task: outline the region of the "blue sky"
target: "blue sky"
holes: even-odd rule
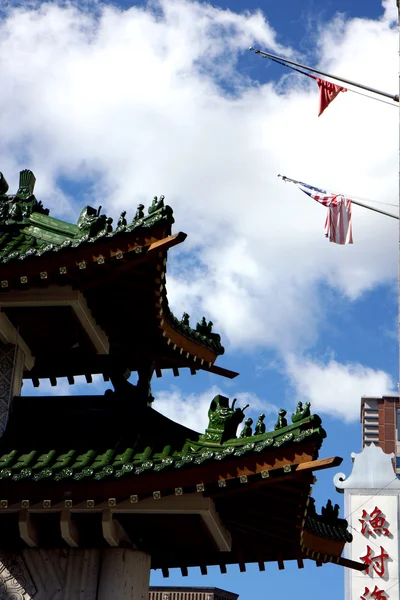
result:
[[[213,3],[166,0],[150,2],[76,3],[35,2],[0,2],[0,167],[14,191],[21,168],[31,168],[37,176],[36,193],[54,216],[75,222],[83,204],[99,205],[116,220],[124,208],[132,219],[138,202],[149,205],[154,194],[165,194],[176,215],[175,231],[184,230],[189,236],[183,245],[170,251],[167,278],[171,309],[178,315],[189,311],[193,324],[205,314],[222,334],[227,351],[218,363],[241,373],[233,383],[205,373],[193,377],[183,372],[179,378],[167,374],[154,382],[155,408],[189,425],[205,426],[208,404],[218,390],[249,404],[252,417],[264,410],[271,425],[279,407],[291,410],[299,399],[310,400],[328,433],[320,456],[342,455],[345,474],[351,469],[350,452],[360,450],[361,434],[358,418],[361,395],[378,395],[395,391],[398,378],[397,321],[397,222],[353,206],[354,246],[339,247],[323,238],[324,209],[292,186],[276,178],[278,173],[380,202],[397,203],[397,110],[348,92],[340,97],[317,119],[318,93],[314,84],[247,51],[250,44],[285,55],[389,92],[397,90],[397,43],[394,0],[383,2],[264,2],[222,1]],[[211,568],[207,579],[191,568],[188,579],[173,571],[167,581],[154,572],[151,584],[216,586],[240,593],[241,600],[272,597],[337,600],[343,594],[343,571],[332,565],[317,569],[312,563],[303,570],[289,564],[282,573],[273,564],[262,574],[250,565],[244,575],[233,565],[223,577]],[[315,493],[318,507],[329,498],[342,503],[331,482],[335,471],[319,472]],[[71,389],[62,381],[57,393],[99,393],[105,386],[97,382],[88,389],[80,384]],[[42,393],[55,393],[44,384]],[[23,393],[34,393],[27,384]]]

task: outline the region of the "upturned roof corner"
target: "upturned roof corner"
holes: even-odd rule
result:
[[[124,209],[114,226],[112,218],[101,213],[101,207],[84,206],[75,224],[52,217],[34,194],[36,178],[30,169],[20,172],[19,188],[16,194],[10,196],[6,179],[0,173],[0,307],[28,345],[36,361],[28,376],[35,382],[44,377],[58,377],[102,373],[108,378],[112,370],[112,361],[102,355],[124,356],[126,368],[136,372],[144,358],[159,377],[163,368],[173,368],[176,375],[180,367],[189,367],[194,375],[198,369],[210,370],[223,376],[234,377],[238,374],[213,365],[217,357],[225,352],[219,334],[213,331],[213,324],[204,317],[195,327],[191,326],[187,312],[179,321],[170,310],[166,290],[166,267],[168,250],[186,239],[184,232],[172,233],[173,209],[165,203],[165,196],[155,196],[146,212],[144,204],[139,204],[130,222]],[[45,311],[47,327],[42,329],[40,339],[33,325],[39,311]],[[136,353],[131,348],[134,337]],[[76,315],[80,322],[77,326]]]
[[[172,208],[164,204],[165,196],[154,197],[146,216],[143,204],[139,204],[131,224],[126,220],[126,211],[122,212],[117,222],[117,227],[112,227],[113,219],[101,213],[101,207],[95,208],[88,206],[83,208],[76,224],[65,222],[50,216],[50,211],[33,195],[36,179],[32,171],[26,169],[21,171],[18,192],[13,195],[7,194],[9,187],[5,177],[0,172],[0,262],[6,263],[12,260],[19,260],[70,247],[74,248],[86,243],[92,243],[103,238],[115,237],[125,232],[150,228],[162,221],[168,226],[169,232],[174,221]]]

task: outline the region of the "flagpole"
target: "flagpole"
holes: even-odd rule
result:
[[[335,79],[345,84],[360,88],[375,94],[383,96],[389,98],[395,102],[399,102],[399,95],[394,95],[360,84],[353,81],[342,78],[302,64],[290,60],[261,50],[250,47],[249,50],[268,58],[275,60],[284,62],[321,75]]]
[[[399,240],[398,263],[398,369],[399,367],[398,376],[398,381],[397,383],[398,393],[400,396],[400,220],[399,223]],[[398,25],[400,25],[400,1],[397,0],[396,4],[398,9]],[[400,201],[400,147],[399,149],[399,203]],[[399,81],[399,94],[400,92],[400,79]],[[400,115],[399,120],[400,122]]]
[[[348,196],[352,203],[370,210],[399,220],[399,215],[394,215],[385,211],[367,205],[358,201],[352,199],[351,196]],[[290,178],[283,175],[278,174],[278,177],[282,178],[283,181],[287,182],[291,182],[297,184],[302,184],[302,182]],[[399,231],[399,262],[400,260],[400,229]],[[400,343],[400,319],[399,321],[399,345]],[[399,307],[400,305],[400,283],[399,285]],[[400,261],[399,264],[400,267]]]

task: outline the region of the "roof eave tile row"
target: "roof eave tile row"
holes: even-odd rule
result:
[[[170,455],[145,453],[135,454],[132,448],[127,448],[122,452],[117,453],[115,449],[109,449],[104,452],[99,453],[92,449],[82,453],[72,449],[59,453],[55,449],[40,455],[34,450],[22,454],[17,450],[12,450],[0,457],[0,479],[13,481],[30,480],[36,482],[47,480],[60,481],[66,479],[72,479],[76,481],[87,480],[117,479],[129,475],[139,476],[143,473],[152,471],[156,472],[200,465],[206,462],[226,460],[230,457],[239,457],[277,448],[298,444],[308,439],[314,439],[318,450],[326,433],[320,425],[319,417],[313,422],[314,417],[310,417],[304,421],[297,423],[280,430],[252,437],[229,440],[223,444],[203,444],[188,440],[183,449]]]

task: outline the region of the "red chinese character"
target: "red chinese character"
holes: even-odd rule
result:
[[[367,547],[367,552],[366,556],[360,557],[360,560],[364,562],[367,566],[366,573],[369,574],[370,566],[372,565],[374,571],[379,577],[383,577],[385,573],[385,559],[389,559],[389,556],[383,548],[382,546],[380,547],[381,553],[378,555],[374,556],[371,549],[369,545]]]
[[[386,521],[385,517],[382,515],[382,511],[376,506],[375,509],[369,514],[364,509],[362,512],[362,519],[359,519],[362,525],[361,533],[364,535],[375,533],[383,534],[387,537],[390,533],[389,529],[385,527]]]
[[[387,600],[388,596],[386,595],[385,591],[381,590],[380,591],[376,585],[374,589],[371,593],[369,589],[369,588],[366,587],[364,593],[360,598],[360,600],[365,600],[372,599],[372,598],[376,600]]]

